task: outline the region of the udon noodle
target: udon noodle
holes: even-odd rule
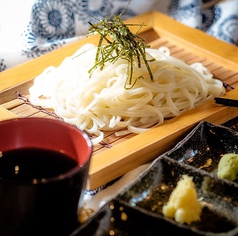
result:
[[[178,116],[186,111],[190,110],[208,100],[225,93],[224,85],[220,80],[214,79],[211,73],[200,63],[189,65],[178,59],[172,57],[168,48],[164,47],[157,49],[146,49],[148,59],[152,57],[157,59],[149,63],[154,79],[152,81],[148,74],[148,70],[143,62],[140,68],[134,61],[133,73],[133,77],[136,82],[130,89],[126,89],[128,61],[120,59],[113,64],[107,63],[103,70],[96,69],[90,77],[88,71],[93,67],[97,47],[91,44],[87,44],[82,47],[73,55],[64,59],[60,66],[56,67],[51,66],[47,68],[39,75],[34,79],[34,84],[29,90],[32,104],[41,106],[45,108],[52,108],[56,114],[66,122],[75,125],[79,128],[97,136],[92,142],[97,143],[103,139],[105,131],[114,131],[116,135],[121,135],[127,133],[139,133],[143,132],[149,128],[162,124],[166,118]]]

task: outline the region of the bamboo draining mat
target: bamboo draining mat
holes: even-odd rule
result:
[[[138,135],[133,134],[118,138],[112,133],[107,133],[104,142],[110,145],[110,148],[102,144],[95,145],[90,168],[88,188],[93,189],[114,179],[122,175],[136,167],[149,161],[166,151],[173,146],[179,141],[197,124],[202,120],[206,120],[215,123],[220,124],[238,115],[238,108],[225,107],[215,104],[213,100],[203,105],[183,114],[181,116],[168,120],[163,124],[158,127]],[[232,86],[236,89],[227,92],[226,97],[238,99],[238,48],[234,46],[215,39],[200,31],[183,25],[163,14],[156,12],[153,12],[135,17],[127,21],[129,23],[140,24],[145,23],[146,25],[140,32],[140,36],[144,38],[146,42],[154,48],[158,48],[162,46],[166,46],[170,49],[172,56],[179,58],[189,64],[196,62],[200,62],[205,66],[213,73],[215,77]],[[15,91],[17,91],[21,94],[27,96],[29,87],[33,84],[34,77],[41,73],[45,68],[51,65],[58,66],[66,56],[70,56],[82,45],[89,42],[97,44],[99,38],[95,36],[83,39],[33,60],[0,73],[0,120],[19,117],[39,117],[54,118],[46,114],[31,106],[26,104],[16,96]],[[138,28],[133,27],[130,29],[135,32]]]

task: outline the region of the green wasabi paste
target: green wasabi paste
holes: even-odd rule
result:
[[[227,153],[229,154],[224,154],[220,160],[219,164],[218,165],[218,171],[217,173],[218,177],[232,181],[233,181],[238,178],[238,154],[232,153]]]

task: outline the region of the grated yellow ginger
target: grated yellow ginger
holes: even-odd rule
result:
[[[167,204],[163,206],[162,213],[167,217],[175,219],[176,222],[183,223],[191,224],[193,221],[197,221],[200,220],[200,216],[202,211],[202,205],[198,200],[196,191],[192,178],[186,175],[183,175],[181,179],[178,182],[176,187],[171,194],[169,200]]]

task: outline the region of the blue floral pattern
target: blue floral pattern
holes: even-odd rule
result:
[[[76,34],[76,25],[78,22],[88,28],[89,24],[88,23],[89,21],[93,23],[99,19],[103,19],[106,17],[112,18],[115,14],[119,15],[123,11],[123,7],[117,9],[117,13],[113,12],[113,4],[106,0],[37,0],[32,8],[32,19],[23,35],[25,43],[23,46],[22,53],[29,58],[34,58],[61,47],[65,43],[64,39],[68,39],[74,37]],[[126,19],[137,14],[128,7],[122,18]],[[124,2],[125,6],[128,2],[128,0],[118,0],[118,2]]]
[[[219,38],[224,40],[225,41],[232,43],[230,44],[235,44],[237,40],[238,36],[238,30],[237,32],[238,26],[238,16],[233,15],[225,19],[219,27],[218,34]]]
[[[22,53],[29,58],[34,58],[56,49],[60,47],[65,43],[63,39],[66,39],[75,36],[75,32],[74,11],[73,13],[74,6],[74,2],[69,0],[59,0],[61,1],[53,0],[37,0],[32,8],[32,19],[24,33],[25,43],[23,46]]]
[[[90,21],[91,22],[95,22],[97,18],[98,19],[103,19],[106,17],[110,17],[113,6],[111,2],[107,0],[83,0],[81,1],[77,1],[77,10],[76,12],[80,21],[83,21],[84,24],[86,24]]]
[[[28,58],[35,58],[44,54],[48,52],[50,52],[58,48],[62,47],[62,46],[65,42],[61,40],[45,39],[37,36],[32,29],[31,22],[28,26],[26,31],[25,32],[25,43],[23,46],[22,50],[22,54],[26,56]]]
[[[175,19],[189,26],[198,28],[217,38],[232,44],[236,44],[238,40],[238,5],[236,0],[231,0],[221,1],[212,8],[213,0],[166,0],[162,1],[154,0],[132,0],[128,6],[129,0],[32,0],[31,2],[25,1],[27,6],[26,10],[23,14],[31,14],[27,27],[24,21],[24,30],[20,36],[17,32],[16,37],[17,42],[23,41],[22,45],[20,43],[12,50],[17,57],[12,60],[12,54],[6,53],[0,50],[0,72],[18,63],[22,63],[28,59],[34,58],[59,48],[68,43],[78,39],[79,36],[85,35],[89,26],[89,21],[93,23],[100,19],[107,17],[110,19],[115,15],[120,15],[126,5],[128,5],[126,10],[121,17],[124,20],[139,14],[154,10],[159,10],[162,5],[166,6],[165,12]],[[7,42],[7,35],[0,32],[0,36]],[[211,5],[209,8],[204,8],[202,4]]]
[[[121,19],[123,19],[124,20],[134,16],[136,16],[136,14],[132,9],[128,8],[121,17]],[[120,15],[120,13],[125,9],[123,8],[118,8],[116,12],[115,11],[115,15]]]
[[[213,23],[216,23],[221,16],[221,8],[219,7],[214,7],[213,10]]]
[[[188,21],[192,19],[190,18],[194,18],[201,15],[201,1],[199,0],[192,0],[186,1],[176,0],[172,0],[170,5],[169,8],[169,15],[175,19],[181,22]],[[199,25],[194,26],[198,28],[199,28]]]
[[[0,59],[0,72],[5,70],[7,68],[5,64],[4,63],[4,59]]]
[[[118,0],[111,2],[113,1],[103,0],[84,0],[80,1],[77,1],[76,9],[76,14],[78,15],[78,19],[79,21],[83,21],[84,24],[88,24],[89,21],[93,23],[97,21],[97,19],[103,19],[107,16],[110,20],[115,15],[120,15],[120,14],[124,9],[127,4],[128,4],[129,0]],[[127,19],[128,18],[136,15],[134,11],[130,9],[130,5],[129,5],[124,13],[121,18]],[[117,3],[121,3],[122,6],[116,8],[116,13],[114,10]]]
[[[208,29],[207,32],[209,34],[224,41],[228,42],[235,45],[238,39],[238,15],[231,14],[226,17],[223,17],[222,21],[219,24],[218,20],[221,19],[222,15],[222,9],[218,6],[219,7],[214,7],[214,22],[212,23],[217,23],[217,27],[215,29],[213,28]]]
[[[75,36],[74,23],[74,15],[72,6],[75,4],[69,0],[63,0],[59,1],[55,0],[39,0],[33,5],[32,12],[32,29],[36,35],[43,38],[52,39],[60,39]]]
[[[207,31],[210,26],[211,26],[214,21],[214,13],[213,8],[209,8],[205,9],[202,13],[202,24],[200,28],[201,30],[206,31]]]

